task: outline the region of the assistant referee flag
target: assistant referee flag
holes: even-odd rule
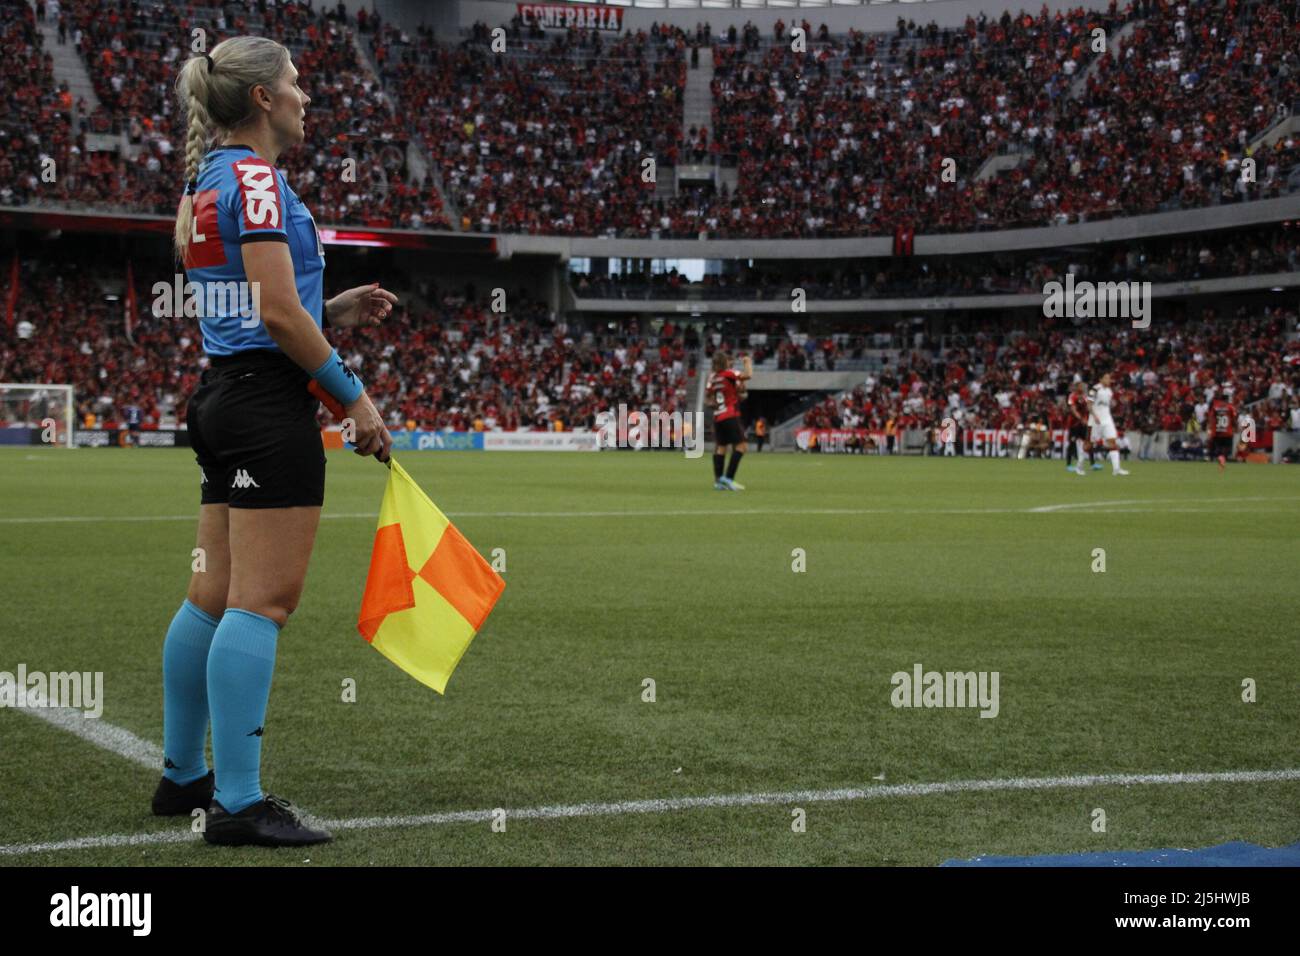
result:
[[[366,585],[358,620],[358,631],[380,652],[420,682],[443,694],[449,677],[497,601],[506,583],[400,466],[395,459],[390,459],[390,472],[378,522]]]

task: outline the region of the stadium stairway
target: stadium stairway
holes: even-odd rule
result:
[[[1077,99],[1086,92],[1088,79],[1099,71],[1101,56],[1093,58],[1085,70],[1075,77],[1070,87],[1070,97]],[[1122,28],[1107,38],[1107,50],[1112,58],[1118,58],[1120,44],[1134,33],[1137,28],[1143,21],[1133,20],[1124,24]]]
[[[688,68],[683,100],[683,122],[685,129],[689,130],[692,126],[706,130],[711,143],[713,138],[712,119],[712,98],[711,83],[713,76],[713,57],[712,48],[706,46],[699,49],[699,68]]]
[[[68,41],[60,46],[58,39],[58,22],[47,17],[44,22],[37,20],[36,25],[42,34],[44,52],[48,52],[52,59],[55,85],[66,83],[71,94],[73,103],[72,124],[75,130],[80,121],[88,117],[100,104],[90,77],[72,42],[70,30]],[[87,133],[87,147],[92,150],[124,150],[127,144],[125,135]],[[88,109],[84,115],[77,112],[76,104],[79,99],[84,99]],[[35,12],[35,0],[29,0],[29,5]]]
[[[704,417],[695,419],[704,422],[704,430],[699,440],[713,441],[713,430],[712,416],[705,414],[707,397],[706,392],[706,386],[710,373],[710,365],[705,346],[702,342],[696,355],[696,393],[693,412]]]
[[[683,99],[683,134],[693,127],[706,131],[709,143],[713,143],[714,133],[712,123],[713,97],[711,88],[714,72],[713,50],[711,46],[701,46],[699,50],[699,64],[697,68],[688,67]],[[728,192],[734,191],[737,180],[736,168],[718,168],[714,187],[721,190],[725,187]]]
[[[421,182],[427,174],[441,202],[443,211],[453,231],[461,231],[460,214],[444,189],[441,175],[437,165],[433,163],[423,143],[418,137],[412,136],[407,145],[406,160],[410,182]],[[379,78],[378,66],[368,45],[354,27],[350,25],[348,29],[358,61],[370,75],[370,79],[383,91],[383,101],[390,114],[397,114],[397,106],[394,96]]]
[[[975,181],[985,181],[994,178],[1005,171],[1019,166],[1026,157],[1033,154],[1027,146],[998,152],[988,158],[983,164],[975,176]]]
[[[1248,155],[1252,155],[1263,146],[1270,145],[1285,137],[1293,135],[1300,131],[1300,112],[1293,112],[1287,115],[1281,116],[1263,133],[1248,145]]]

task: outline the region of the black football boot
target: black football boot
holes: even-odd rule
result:
[[[310,826],[301,819],[297,810],[287,801],[267,793],[263,799],[234,814],[228,813],[218,800],[213,800],[207,818],[203,839],[210,844],[232,846],[249,845],[271,847],[289,846],[294,847],[329,842],[333,838],[328,831]]]

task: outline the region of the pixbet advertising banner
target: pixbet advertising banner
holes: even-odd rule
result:
[[[598,434],[591,432],[473,432],[392,430],[393,450],[403,451],[598,451]],[[337,428],[323,432],[328,447],[340,448],[344,446]]]

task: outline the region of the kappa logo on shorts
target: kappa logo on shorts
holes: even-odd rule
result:
[[[208,479],[205,472],[203,468],[200,468],[201,479],[201,483],[204,484],[208,483]]]
[[[253,479],[249,475],[245,469],[238,469],[230,487],[244,489],[251,487],[260,488],[260,485]]]

